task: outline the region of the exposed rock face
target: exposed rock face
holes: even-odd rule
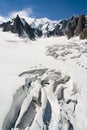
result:
[[[62,20],[58,22],[59,21],[54,22],[53,20],[53,22],[49,20],[44,21],[46,19],[44,19],[42,23],[41,24],[40,20],[38,24],[38,20],[34,20],[30,25],[24,20],[26,19],[20,18],[17,14],[17,17],[11,21],[10,21],[6,23],[1,24],[0,27],[3,27],[3,31],[11,31],[11,32],[19,34],[19,36],[31,38],[29,39],[33,40],[36,38],[34,37],[39,37],[43,36],[47,37],[54,36],[60,36],[67,35],[68,39],[69,39],[74,36],[80,36],[81,39],[83,39],[87,38],[87,17],[86,15],[74,16],[73,16],[67,20]]]
[[[64,31],[66,27],[67,23],[67,20],[62,20],[64,21],[60,21],[55,27],[52,31],[48,31],[47,34],[48,37],[53,36],[61,36],[65,35],[65,31]]]
[[[35,37],[41,37],[42,33],[40,30],[36,29],[35,29],[31,27],[30,26],[24,19],[21,19],[17,14],[17,17],[16,18],[11,21],[13,22],[8,21],[10,22],[4,23],[1,25],[3,27],[3,31],[11,31],[12,33],[16,33],[20,36],[25,37],[29,37],[32,41],[33,39],[34,41]]]
[[[82,16],[74,16],[69,20],[67,28],[67,34],[68,38],[70,38],[74,36],[80,36],[81,39],[87,38],[86,35],[87,35],[86,30],[87,26],[86,28],[87,19],[85,15],[80,15]]]
[[[76,125],[73,123],[74,121],[77,123],[75,112],[76,112],[76,107],[78,104],[78,97],[79,95],[77,91],[77,93],[73,93],[74,90],[75,92],[75,86],[77,85],[72,83],[72,86],[69,86],[69,82],[71,82],[70,76],[68,76],[60,72],[54,70],[42,69],[35,69],[33,70],[25,72],[24,72],[19,76],[26,75],[27,75],[27,78],[25,80],[25,84],[17,90],[13,98],[13,102],[11,108],[4,121],[2,128],[2,130],[36,130],[62,130],[75,130]],[[67,99],[67,94],[69,95]],[[70,92],[69,90],[70,88]]]

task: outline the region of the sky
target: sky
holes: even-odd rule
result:
[[[0,0],[0,15],[3,16],[8,16],[8,15],[18,11],[18,12],[23,11],[25,10],[29,16],[37,18],[41,18],[46,17],[50,19],[55,20],[66,19],[72,16],[72,15],[81,14],[86,14],[87,12],[87,0]]]

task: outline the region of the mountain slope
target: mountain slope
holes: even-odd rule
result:
[[[78,16],[73,16],[70,18],[66,20],[54,21],[50,20],[46,18],[41,19],[27,18],[26,20],[22,18],[21,18],[18,16],[11,21],[10,21],[6,23],[2,23],[0,26],[1,27],[3,28],[3,31],[10,31],[14,33],[18,33],[20,37],[21,36],[24,37],[28,37],[32,40],[33,40],[37,37],[46,36],[44,37],[56,36],[60,36],[67,35],[68,39],[72,38],[70,37],[79,36],[81,40],[82,39],[83,39],[87,38],[87,16],[85,15],[76,15]]]
[[[87,16],[86,15],[82,15],[80,16],[73,16],[70,20],[68,24],[68,25],[67,29],[68,28],[67,32],[68,38],[70,38],[74,36],[80,36],[81,39],[83,39],[87,38]]]
[[[28,37],[32,40],[34,40],[36,36],[37,37],[41,37],[42,33],[40,30],[36,29],[35,29],[31,27],[30,26],[24,19],[21,19],[17,14],[17,17],[11,21],[10,21],[6,23],[2,23],[1,26],[2,27],[4,32],[7,31],[11,31],[12,33],[16,33],[20,36],[26,38],[24,37]]]

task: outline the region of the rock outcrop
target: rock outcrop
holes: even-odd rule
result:
[[[70,38],[74,36],[80,36],[81,39],[83,39],[87,38],[87,31],[86,33],[87,28],[86,23],[87,25],[87,19],[86,15],[83,15],[79,16],[73,16],[68,22],[67,30],[66,35],[67,33],[68,38]]]
[[[17,17],[10,22],[10,21],[6,23],[1,24],[0,26],[3,27],[3,31],[11,31],[12,33],[16,33],[17,34],[21,37],[25,37],[23,38],[27,37],[32,40],[33,40],[37,37],[41,37],[42,35],[42,31],[38,30],[40,29],[35,29],[30,26],[25,20],[21,18],[17,15]]]
[[[33,40],[37,37],[41,37],[42,36],[46,37],[57,36],[62,36],[67,35],[68,39],[69,39],[74,36],[78,36],[82,39],[83,39],[87,38],[87,16],[85,15],[81,15],[73,16],[70,18],[66,20],[54,21],[52,21],[48,19],[34,20],[29,24],[29,20],[28,23],[25,19],[21,18],[17,15],[18,16],[11,21],[4,23],[0,24],[0,27],[4,28],[3,29],[3,31],[11,31],[13,33],[17,33],[19,36],[31,38],[29,39]]]

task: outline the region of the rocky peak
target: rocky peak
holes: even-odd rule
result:
[[[3,29],[3,31],[11,31],[12,33],[16,33],[20,36],[24,37],[28,37],[29,39],[33,40],[37,37],[46,36],[44,37],[56,36],[60,36],[67,35],[68,39],[69,39],[74,36],[78,36],[82,39],[83,39],[87,38],[87,20],[86,15],[82,15],[78,16],[80,15],[73,16],[70,18],[66,20],[56,21],[49,20],[45,18],[41,19],[35,19],[31,18],[33,22],[32,21],[29,25],[29,21],[24,20],[26,19],[21,18],[17,15],[18,16],[11,21],[1,24],[0,27],[4,28]]]
[[[3,27],[3,31],[11,31],[12,33],[16,33],[20,36],[25,37],[31,38],[29,39],[34,40],[36,36],[37,37],[39,37],[43,34],[42,33],[40,30],[32,28],[25,20],[21,18],[17,15],[17,17],[15,18],[10,22],[5,23],[1,24],[1,27]]]
[[[69,19],[67,27],[67,29],[66,33],[68,38],[70,38],[74,36],[80,36],[81,39],[87,38],[87,35],[85,30],[87,30],[86,27],[87,29],[86,24],[87,21],[85,15],[81,15],[79,16],[73,16]]]

